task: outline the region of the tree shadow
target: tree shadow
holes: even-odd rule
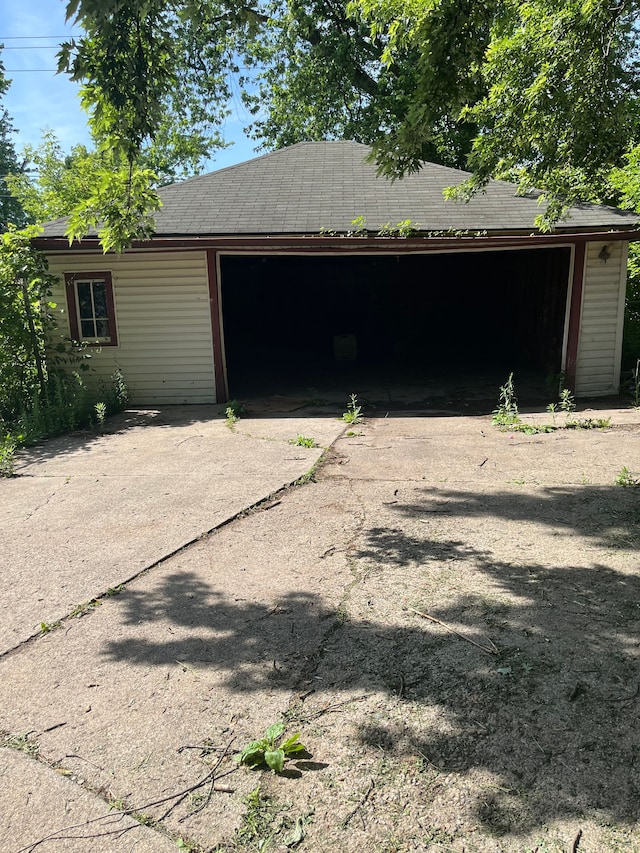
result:
[[[550,527],[554,527],[567,534],[577,534],[594,540],[598,547],[636,549],[640,544],[640,490],[632,487],[580,485],[582,486],[546,486],[525,492],[509,491],[481,492],[474,490],[437,489],[429,486],[419,490],[420,498],[411,503],[392,505],[391,510],[406,518],[425,518],[433,514],[467,518],[493,517],[517,522],[530,521]]]
[[[494,782],[489,788],[470,792],[474,819],[495,836],[528,831],[557,818],[573,818],[596,813],[603,819],[632,823],[640,816],[640,724],[637,711],[640,700],[640,577],[615,570],[604,564],[557,568],[529,562],[513,565],[454,541],[442,543],[463,569],[477,571],[508,594],[507,604],[480,593],[467,593],[440,605],[431,599],[428,613],[477,642],[490,635],[500,654],[489,654],[409,612],[400,625],[377,619],[348,618],[314,594],[285,593],[269,604],[225,596],[186,570],[170,574],[155,591],[125,590],[121,595],[124,628],[131,627],[131,637],[108,642],[103,651],[108,660],[159,666],[180,663],[197,671],[212,669],[227,691],[250,696],[262,689],[298,690],[319,673],[321,687],[333,692],[380,691],[411,709],[402,728],[387,720],[372,722],[365,713],[358,718],[358,737],[362,748],[397,756],[420,755],[429,767],[464,778],[475,771],[489,771]],[[411,561],[438,558],[429,539],[421,546],[414,535],[402,540],[402,532],[373,530],[374,553],[365,546],[357,559],[369,562],[373,556],[401,569]],[[167,625],[174,636],[170,641],[138,636],[138,625]],[[439,724],[433,722],[433,709],[438,709]]]
[[[367,607],[355,605],[352,619],[316,594],[285,591],[267,603],[243,598],[240,583],[233,599],[188,570],[174,571],[151,591],[125,590],[121,597],[123,629],[104,649],[109,660],[163,666],[176,663],[213,671],[225,690],[246,696],[275,687],[296,692],[316,678],[324,690],[352,695],[353,690],[381,692],[409,709],[404,725],[354,712],[361,748],[397,756],[420,755],[430,769],[458,774],[460,780],[487,771],[494,784],[469,793],[474,819],[493,835],[527,831],[558,818],[578,818],[586,814],[630,824],[640,817],[640,576],[634,557],[640,543],[640,492],[619,487],[567,486],[487,492],[424,488],[412,503],[390,505],[395,523],[368,527],[350,547],[349,557],[366,587],[366,577],[377,578],[378,594],[399,602],[397,619],[364,616]],[[515,522],[512,535],[523,536],[518,522],[533,522],[564,536],[579,535],[590,545],[583,564],[546,565],[521,551],[514,562],[464,541],[465,523],[485,517]],[[442,513],[458,536],[440,539],[415,532],[415,520]],[[456,595],[454,582],[439,589],[419,583],[443,565],[454,578],[473,575],[475,582]],[[459,633],[454,634],[401,607],[407,599]],[[496,656],[464,640],[471,639],[486,647],[486,636],[498,647]],[[145,629],[163,624],[173,636]],[[624,570],[615,567],[607,554],[622,558]]]

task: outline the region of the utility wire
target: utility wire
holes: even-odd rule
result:
[[[64,39],[74,35],[73,33],[69,33],[62,36],[34,36],[30,35],[26,36],[0,36],[0,41],[34,39],[46,39],[50,40],[55,39]],[[81,33],[76,33],[77,36]]]

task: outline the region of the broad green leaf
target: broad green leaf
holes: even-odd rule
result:
[[[273,750],[267,750],[264,754],[264,760],[271,770],[277,773],[281,773],[284,767],[285,755],[282,749],[277,749]]]
[[[274,741],[282,735],[285,729],[285,725],[282,723],[277,723],[272,725],[266,730],[265,734],[265,738],[272,742]]]
[[[305,746],[298,742],[300,735],[299,733],[295,733],[280,745],[280,748],[287,754],[304,750]]]

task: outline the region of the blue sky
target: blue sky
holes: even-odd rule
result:
[[[65,21],[66,2],[62,0],[0,0],[0,43],[5,45],[0,56],[12,85],[1,101],[12,119],[17,132],[13,139],[19,152],[25,144],[38,145],[45,127],[53,130],[66,151],[75,143],[90,144],[85,114],[81,108],[77,95],[78,87],[65,76],[55,74],[57,48],[60,42],[78,33],[78,29]],[[226,139],[236,144],[218,154],[208,168],[216,169],[249,159],[254,156],[255,141],[246,139],[242,131],[243,126],[249,119],[237,97],[233,116],[229,117],[223,130]]]

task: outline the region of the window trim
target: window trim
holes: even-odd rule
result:
[[[111,271],[93,271],[89,272],[64,273],[70,332],[71,339],[90,347],[109,347],[118,346],[118,342],[112,276]],[[83,282],[104,282],[105,286],[108,317],[109,341],[82,336],[79,321],[79,305],[77,283]]]

